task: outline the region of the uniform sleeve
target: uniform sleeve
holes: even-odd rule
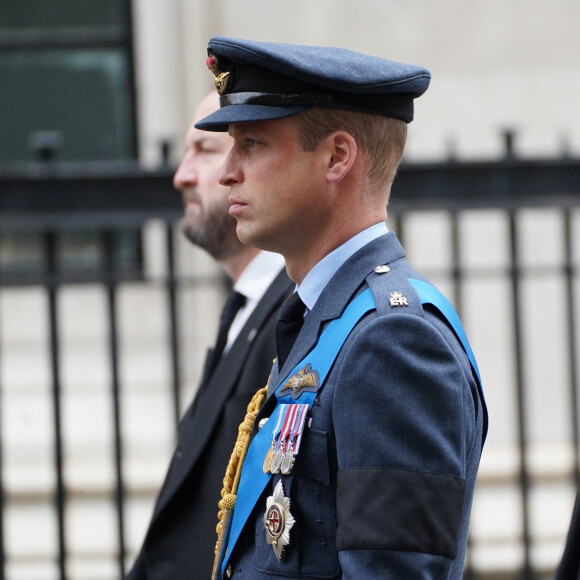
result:
[[[366,578],[442,578],[455,558],[464,509],[466,484],[465,475],[466,449],[474,435],[475,412],[461,351],[450,346],[434,326],[420,316],[392,314],[375,318],[352,336],[340,361],[333,410],[338,462],[337,491],[337,543],[344,579]]]

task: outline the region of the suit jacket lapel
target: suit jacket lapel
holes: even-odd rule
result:
[[[181,485],[201,455],[219,418],[224,403],[234,389],[238,375],[246,361],[247,355],[255,335],[271,315],[273,310],[278,308],[284,296],[288,294],[289,286],[287,275],[283,269],[275,279],[258,304],[226,356],[218,363],[210,380],[195,402],[195,415],[190,407],[183,417],[180,432],[180,440],[187,448],[181,461],[173,464],[159,498],[155,511],[155,515],[161,512],[169,499]],[[256,384],[256,391],[263,386]],[[240,416],[240,423],[244,419]]]

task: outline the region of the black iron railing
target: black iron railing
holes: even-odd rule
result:
[[[175,227],[181,213],[180,197],[171,187],[172,169],[167,166],[154,173],[146,173],[133,164],[30,166],[25,173],[0,173],[0,234],[4,236],[29,231],[39,234],[43,253],[41,270],[30,272],[0,271],[0,288],[34,285],[43,288],[47,296],[54,444],[54,507],[56,518],[57,552],[55,556],[60,580],[72,580],[68,565],[70,551],[67,544],[66,516],[68,496],[63,457],[65,446],[62,418],[61,336],[59,330],[59,291],[73,284],[96,284],[105,290],[107,307],[108,353],[113,439],[112,459],[115,477],[113,496],[116,518],[116,565],[118,578],[122,578],[132,556],[127,547],[127,488],[125,479],[122,410],[123,381],[120,374],[119,317],[118,289],[127,280],[150,283],[133,260],[128,268],[116,259],[115,233],[128,229],[137,233],[148,220],[157,219],[164,227],[166,273],[161,283],[165,291],[168,346],[170,352],[169,395],[175,426],[182,411],[182,356],[179,293],[184,287],[207,282],[179,272],[176,264]],[[560,275],[564,281],[567,314],[566,342],[569,346],[569,383],[570,420],[574,453],[573,478],[576,487],[580,481],[578,395],[576,353],[578,348],[575,292],[577,273],[573,248],[574,231],[572,214],[580,204],[580,160],[526,161],[510,159],[497,162],[464,164],[404,165],[398,177],[390,209],[389,226],[397,232],[404,246],[407,235],[405,225],[406,217],[415,211],[435,209],[450,215],[451,265],[443,274],[451,281],[454,303],[461,312],[465,279],[469,273],[461,259],[459,224],[461,211],[494,208],[506,213],[509,221],[507,273],[509,280],[514,352],[517,438],[519,460],[518,479],[521,514],[522,565],[518,577],[526,580],[539,579],[544,572],[535,569],[531,552],[533,543],[530,520],[530,470],[527,463],[529,434],[527,430],[526,411],[525,364],[523,352],[521,297],[521,250],[518,244],[518,210],[528,207],[548,206],[561,208],[565,256]],[[60,265],[58,238],[61,231],[88,229],[98,233],[99,265],[89,271],[64,271]],[[0,580],[6,578],[11,555],[6,549],[4,474],[2,448],[0,444]],[[469,563],[465,578],[483,578]],[[5,387],[0,381],[0,402]],[[217,277],[213,282],[218,287],[222,281]],[[3,354],[0,349],[0,371]]]

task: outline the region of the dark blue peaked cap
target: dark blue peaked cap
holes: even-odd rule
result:
[[[230,123],[270,120],[295,115],[312,106],[326,107],[365,112],[399,118],[408,123],[413,120],[413,100],[427,90],[431,74],[424,68],[387,60],[340,48],[295,45],[260,42],[222,37],[214,37],[209,40],[207,66],[212,71],[220,99],[220,109],[196,123],[197,128],[210,131],[227,131]]]

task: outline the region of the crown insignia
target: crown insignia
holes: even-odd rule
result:
[[[407,306],[409,305],[406,297],[403,296],[401,292],[395,291],[390,294],[390,305],[394,307],[403,306]]]

